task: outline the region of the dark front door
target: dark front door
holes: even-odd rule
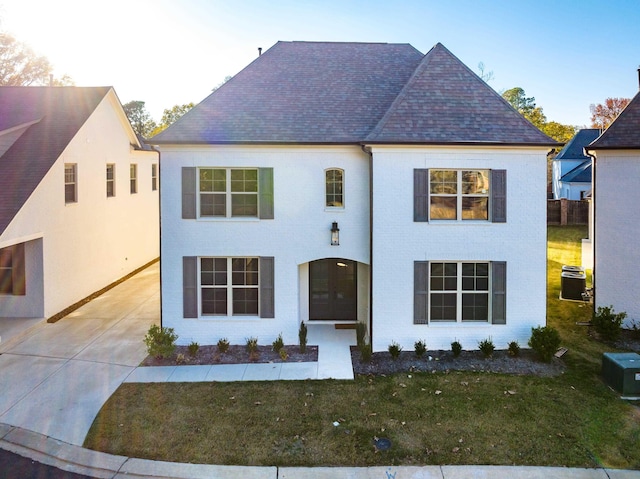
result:
[[[357,320],[357,262],[333,258],[314,261],[310,263],[309,272],[310,295],[309,320]]]

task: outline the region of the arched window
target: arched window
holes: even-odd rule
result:
[[[329,169],[325,171],[326,183],[326,207],[337,207],[341,208],[344,207],[343,185],[344,183],[344,171],[341,169]]]

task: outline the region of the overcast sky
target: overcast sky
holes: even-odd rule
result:
[[[257,57],[259,46],[266,50],[280,40],[409,43],[425,54],[439,41],[477,74],[480,61],[495,76],[488,84],[499,92],[518,86],[535,99],[549,120],[580,126],[590,125],[589,104],[601,103],[608,97],[633,97],[639,89],[638,68],[640,64],[640,0],[427,0],[415,1],[383,0],[266,0],[0,0],[0,28],[29,44],[36,53],[46,56],[54,66],[56,76],[69,75],[78,86],[113,86],[123,104],[132,100],[145,101],[148,112],[158,121],[164,109],[177,104],[202,101],[226,76],[233,76]]]

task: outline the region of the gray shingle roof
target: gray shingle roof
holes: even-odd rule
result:
[[[610,149],[640,149],[640,93],[638,93],[607,129],[592,143],[588,146],[587,150]]]
[[[439,44],[424,56],[409,44],[279,42],[164,131],[149,140],[151,144],[278,143],[326,144],[339,143],[472,143],[559,146],[556,142],[539,131],[444,47]]]
[[[0,132],[27,123],[34,122],[0,157],[0,235],[4,231],[14,217],[78,131],[108,92],[111,87],[84,88],[78,87],[0,87]],[[61,201],[64,199],[61,178]]]
[[[584,147],[588,145],[596,139],[597,139],[600,134],[600,129],[580,129],[574,136],[562,149],[555,158],[555,160],[590,160],[590,157],[586,156],[584,152]]]

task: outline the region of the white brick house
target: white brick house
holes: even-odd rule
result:
[[[159,256],[159,209],[158,152],[143,147],[136,136],[113,89],[108,87],[0,87],[0,318],[48,318],[153,260]]]
[[[300,323],[366,323],[374,351],[386,349],[392,340],[411,350],[416,340],[424,339],[430,349],[447,348],[457,338],[467,350],[477,348],[477,341],[491,337],[499,349],[516,339],[524,346],[533,327],[545,324],[546,292],[546,152],[557,144],[530,124],[440,43],[424,56],[410,45],[293,42],[279,42],[151,142],[161,149],[161,211],[162,325],[175,328],[182,343],[214,344],[220,337],[241,345],[250,335],[267,345],[281,332],[286,343],[296,343]],[[332,244],[335,227],[339,244]]]

